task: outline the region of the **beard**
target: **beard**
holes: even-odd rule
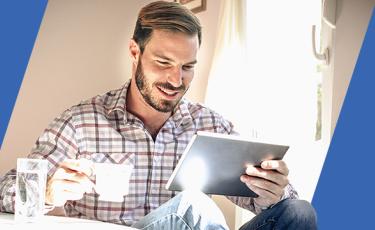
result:
[[[187,90],[186,86],[182,82],[182,85],[178,87],[174,87],[174,86],[167,82],[163,83],[164,82],[155,82],[151,84],[147,79],[143,72],[142,62],[140,57],[136,71],[135,76],[136,83],[137,87],[146,103],[156,110],[165,113],[172,112]],[[160,98],[162,97],[157,97],[157,93],[153,94],[152,89],[157,87],[175,91],[182,92],[181,96],[175,100],[167,100]]]

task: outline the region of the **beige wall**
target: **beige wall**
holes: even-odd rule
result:
[[[40,29],[17,100],[3,144],[0,155],[0,176],[14,166],[16,158],[24,156],[28,154],[36,139],[52,119],[66,109],[82,100],[121,86],[130,76],[130,60],[127,49],[128,42],[132,35],[138,10],[151,0],[50,0],[47,7]],[[195,78],[188,96],[191,100],[203,102],[207,81],[207,77],[214,49],[219,10],[221,1],[208,1],[207,10],[198,14],[203,26],[203,43],[198,57],[199,61]]]
[[[47,7],[40,29],[6,134],[0,154],[0,176],[15,166],[16,158],[26,156],[37,138],[52,119],[66,109],[82,100],[121,86],[130,76],[130,60],[127,49],[128,42],[132,35],[138,10],[151,0],[50,0]],[[193,101],[204,102],[208,74],[215,45],[218,19],[222,0],[208,0],[206,11],[197,14],[201,21],[203,28],[203,41],[198,57],[198,61],[195,78],[189,91],[187,97]],[[234,224],[234,208],[228,209],[229,202],[220,197],[213,197],[224,210],[225,215],[229,223]]]
[[[323,47],[329,46],[331,52],[330,59],[330,65],[323,69],[323,136],[328,142],[333,134],[346,93],[357,59],[373,8],[375,4],[375,0],[336,0],[336,28],[332,28],[323,23],[322,29],[323,31]]]

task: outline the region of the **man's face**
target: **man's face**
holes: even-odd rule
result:
[[[145,47],[143,54],[140,55],[135,75],[136,85],[143,98],[151,107],[160,112],[171,112],[186,92],[189,87],[194,75],[194,66],[196,62],[196,55],[199,47],[197,36],[191,36],[180,33],[175,33],[159,30],[154,30],[150,40]]]

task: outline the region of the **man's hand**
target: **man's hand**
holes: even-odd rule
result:
[[[94,184],[90,181],[89,176],[93,175],[93,162],[83,159],[77,160],[69,159],[61,163],[59,167],[52,177],[49,178],[47,182],[46,195],[46,203],[50,205],[59,206],[63,206],[67,200],[78,200],[82,198],[85,192],[91,192],[94,186]]]
[[[248,166],[246,170],[246,175],[242,175],[240,179],[254,192],[260,196],[254,199],[256,204],[263,208],[268,207],[276,203],[280,200],[284,193],[284,189],[288,184],[289,182],[287,177],[289,172],[288,168],[285,162],[281,160],[268,160],[261,163],[261,167]]]

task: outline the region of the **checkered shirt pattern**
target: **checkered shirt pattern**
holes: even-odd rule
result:
[[[132,164],[134,168],[130,180],[129,194],[125,196],[123,202],[109,202],[99,200],[97,193],[86,193],[81,200],[67,202],[64,207],[67,216],[100,220],[119,224],[130,225],[175,196],[176,192],[166,191],[165,186],[190,139],[198,131],[204,131],[229,134],[235,134],[232,124],[213,111],[200,104],[195,104],[182,99],[176,107],[172,115],[165,123],[154,140],[144,126],[141,120],[126,110],[126,96],[130,80],[122,88],[114,90],[81,103],[68,109],[55,119],[38,139],[29,157],[46,159],[49,163],[49,170],[48,175],[52,176],[59,164],[66,159],[76,159],[85,158],[94,162],[124,164]],[[0,181],[0,211],[7,212],[14,212],[16,170],[12,168]],[[231,201],[244,208],[257,213],[262,212],[252,198],[238,197],[228,197]],[[291,186],[286,187],[284,197],[296,198],[297,194]]]

